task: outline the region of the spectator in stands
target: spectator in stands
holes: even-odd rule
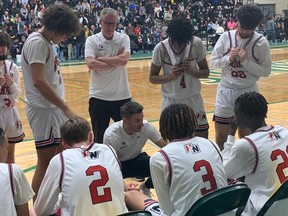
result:
[[[268,16],[267,18],[266,25],[266,29],[265,33],[266,31],[268,41],[271,41],[273,43],[277,42],[275,40],[275,25],[274,18],[272,16]]]

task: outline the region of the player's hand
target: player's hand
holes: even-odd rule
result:
[[[0,86],[4,86],[6,82],[6,81],[3,75],[0,75]]]
[[[171,76],[172,80],[176,80],[184,71],[184,68],[180,65],[175,65],[177,66],[173,66]]]
[[[70,119],[71,118],[78,116],[77,115],[74,111],[73,111],[67,106],[68,107],[64,107],[66,108],[62,110],[65,116]]]
[[[181,64],[181,67],[185,70],[183,71],[187,71],[188,72],[191,68],[192,61],[190,60],[186,60],[182,62],[184,63]]]
[[[7,75],[4,75],[5,80],[7,85],[10,86],[14,83],[14,81],[10,75],[6,74]]]
[[[124,186],[124,190],[125,192],[133,190],[138,190],[139,192],[139,188],[137,186],[139,185],[135,184],[132,184],[134,183],[126,184],[125,182]]]
[[[233,116],[229,118],[229,122],[230,128],[229,135],[235,136],[238,126],[237,125],[237,120],[236,116]]]
[[[240,49],[238,55],[240,59],[240,63],[244,62],[247,57],[247,53],[244,49]]]
[[[232,48],[230,53],[229,60],[231,62],[233,62],[238,55],[239,51],[240,50],[236,47]]]

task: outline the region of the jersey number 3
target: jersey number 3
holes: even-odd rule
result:
[[[202,178],[204,182],[209,182],[211,186],[210,189],[204,188],[201,189],[201,194],[203,195],[207,194],[207,193],[215,190],[216,189],[217,189],[216,179],[215,179],[213,170],[209,162],[205,160],[201,160],[194,163],[193,169],[196,173],[197,172],[201,170],[201,168],[205,168],[207,173],[208,174],[203,175]]]
[[[98,189],[101,187],[105,186],[109,179],[107,171],[103,166],[99,165],[95,166],[93,166],[89,167],[86,171],[86,175],[89,176],[94,175],[94,173],[99,172],[101,178],[97,180],[93,180],[89,186],[90,193],[92,201],[93,204],[97,204],[105,202],[112,201],[111,189],[108,187],[103,189],[103,195],[99,195]]]

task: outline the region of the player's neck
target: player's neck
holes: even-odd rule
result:
[[[266,122],[264,121],[258,124],[255,124],[250,127],[251,133],[253,133],[260,128],[267,126]]]

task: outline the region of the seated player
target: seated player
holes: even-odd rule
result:
[[[35,195],[25,175],[19,166],[14,164],[10,164],[4,163],[6,161],[8,153],[8,140],[2,128],[0,128],[0,180],[1,184],[0,203],[0,215],[15,216],[28,216],[29,214],[28,205],[28,201]]]

